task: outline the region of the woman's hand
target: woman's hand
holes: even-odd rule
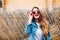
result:
[[[28,22],[31,23],[32,22],[33,14],[31,11],[29,14],[29,18]]]

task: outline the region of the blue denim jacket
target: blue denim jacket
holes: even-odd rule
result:
[[[39,26],[35,23],[37,22],[30,22],[32,23],[27,23],[26,26],[25,30],[25,34],[29,34],[29,40],[34,40],[34,36],[36,31],[38,27]],[[45,40],[50,40],[50,32],[48,32],[48,35],[46,39]],[[44,36],[43,38],[42,36],[42,40],[44,40]]]

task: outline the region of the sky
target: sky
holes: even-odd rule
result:
[[[11,10],[20,9],[30,9],[28,10],[32,9],[32,7],[36,6],[40,8],[41,9],[45,9],[46,7],[46,0],[7,0],[6,7],[7,10]]]
[[[31,10],[32,8],[32,7],[36,6],[40,8],[41,9],[46,9],[48,6],[49,10],[51,10],[55,7],[60,8],[59,4],[60,6],[60,0],[5,0],[6,2],[6,10],[12,11],[18,9],[22,9]]]

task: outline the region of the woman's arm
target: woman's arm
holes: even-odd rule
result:
[[[25,30],[25,34],[30,34],[32,29],[32,23],[27,23]]]
[[[48,25],[47,23],[48,27],[48,34],[46,40],[51,40],[50,29],[49,21],[48,23],[47,21]]]
[[[47,25],[48,32],[47,36],[45,40],[50,40],[51,39],[50,36],[51,38],[50,33],[50,27],[49,22],[45,20]]]
[[[50,32],[48,32],[47,40],[48,40],[52,39],[50,37]]]
[[[32,29],[32,21],[33,15],[31,11],[29,14],[29,19],[25,29],[25,32],[26,34],[30,34]]]

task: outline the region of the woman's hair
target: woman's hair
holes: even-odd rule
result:
[[[38,9],[38,10],[40,14],[40,18],[38,19],[40,23],[40,28],[42,29],[44,36],[44,37],[48,37],[47,36],[49,30],[48,25],[48,23],[46,19],[42,14],[42,13],[39,9],[38,7],[33,7],[31,11],[32,11],[32,13],[34,8]],[[35,18],[33,16],[32,22],[36,21],[35,20]]]
[[[32,13],[34,8],[38,9],[38,10],[40,14],[40,19],[39,17],[40,22],[42,19],[42,15],[38,7],[33,7],[31,11],[32,11]],[[33,16],[32,22],[36,20],[35,19]]]

